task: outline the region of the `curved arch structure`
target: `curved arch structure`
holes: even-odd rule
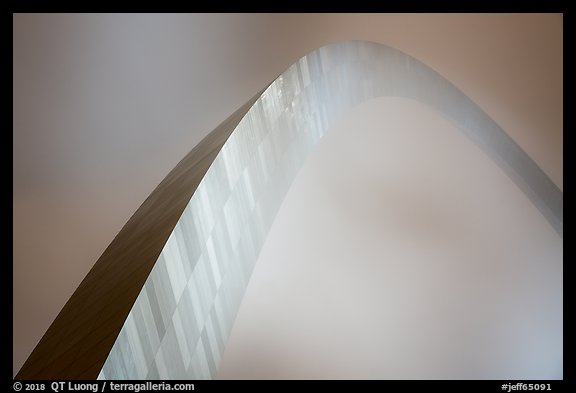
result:
[[[563,226],[563,194],[525,152],[482,110],[447,80],[422,63],[395,49],[376,43],[349,41],[331,44],[304,56],[209,135],[180,162],[143,204],[106,250],[58,316],[18,374],[16,378],[203,379],[214,377],[254,264],[283,198],[306,157],[340,113],[366,100],[380,96],[403,96],[425,103],[445,116],[482,148],[519,187],[548,220],[561,237]]]

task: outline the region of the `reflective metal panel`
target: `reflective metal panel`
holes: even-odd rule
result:
[[[508,135],[474,103],[444,78],[417,60],[395,49],[376,43],[350,41],[331,44],[306,55],[275,80],[248,111],[226,142],[206,173],[174,228],[129,314],[99,375],[99,379],[208,379],[215,375],[251,272],[272,222],[292,181],[311,150],[341,113],[368,99],[381,96],[403,96],[423,102],[443,114],[493,158],[527,195],[562,237],[563,194]]]

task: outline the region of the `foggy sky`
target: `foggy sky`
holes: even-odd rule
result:
[[[195,144],[226,117],[302,55],[329,42],[345,39],[361,39],[382,42],[412,55],[445,76],[478,104],[531,156],[562,190],[563,182],[562,147],[562,16],[533,14],[505,15],[284,14],[198,15],[18,15],[13,16],[13,157],[14,374],[76,287],[125,222],[160,181]]]
[[[294,181],[269,232],[245,294],[217,375],[218,379],[509,379],[562,379],[563,346],[562,282],[563,242],[538,209],[484,152],[439,114],[419,102],[403,98],[382,97],[362,104],[341,116],[315,148]]]

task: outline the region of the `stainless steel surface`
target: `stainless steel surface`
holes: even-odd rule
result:
[[[501,167],[544,215],[561,237],[563,226],[563,194],[505,132],[476,105],[444,78],[420,62],[399,51],[380,44],[351,41],[332,44],[314,51],[301,59],[275,80],[249,110],[226,142],[201,181],[169,237],[123,326],[98,377],[113,379],[208,379],[214,376],[255,261],[284,196],[307,155],[341,113],[370,98],[382,96],[403,96],[423,102],[444,115],[477,144]]]

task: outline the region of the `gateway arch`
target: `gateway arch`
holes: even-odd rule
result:
[[[275,216],[292,181],[311,150],[342,112],[372,98],[384,96],[408,97],[423,103],[442,114],[492,158],[526,195],[561,237],[563,233],[563,194],[525,152],[488,116],[473,102],[447,80],[421,62],[393,48],[370,42],[347,41],[327,45],[303,57],[208,135],[172,170],[135,213],[101,256],[52,324],[17,375],[17,379],[207,379],[214,377],[254,264]]]

